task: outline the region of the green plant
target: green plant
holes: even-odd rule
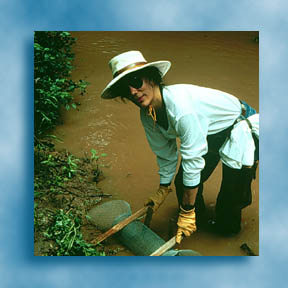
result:
[[[44,160],[40,163],[43,164],[49,167],[54,167],[58,164],[57,163],[55,159],[52,154],[49,154],[47,159]]]
[[[55,214],[53,223],[44,234],[47,239],[55,241],[56,247],[52,252],[52,255],[57,256],[105,256],[105,252],[100,252],[91,245],[84,240],[82,234],[80,230],[81,225],[81,221],[79,217],[74,217],[70,211],[70,213],[66,213],[61,209]]]
[[[86,87],[88,83],[82,80],[76,82],[71,79],[71,73],[73,68],[72,64],[74,59],[74,55],[72,51],[72,47],[77,40],[71,36],[69,32],[53,31],[36,31],[34,35],[34,134],[36,138],[40,138],[49,130],[54,128],[59,121],[60,117],[61,107],[65,107],[68,111],[71,107],[76,109],[76,104],[71,102],[74,100],[72,94],[75,89],[79,89],[82,96],[86,91]]]
[[[101,157],[105,157],[108,155],[105,153],[101,153],[99,156],[98,153],[95,149],[91,149],[91,155],[92,153],[91,157],[91,161],[97,160],[96,161]]]
[[[62,170],[64,174],[65,175],[69,178],[73,178],[71,177],[76,174],[78,170],[77,171],[78,166],[76,162],[79,162],[79,159],[74,158],[74,156],[73,155],[69,155],[67,159],[67,161],[64,166],[63,164]]]
[[[62,194],[64,186],[67,181],[75,176],[79,172],[78,165],[79,159],[75,157],[71,154],[67,152],[63,153],[52,152],[47,149],[43,149],[43,147],[38,148],[38,144],[34,149],[34,197],[35,199],[44,195],[48,193],[51,194]]]
[[[98,168],[105,165],[102,164],[98,164],[98,159],[99,161],[100,157],[106,157],[107,155],[106,153],[102,153],[99,155],[97,151],[95,149],[91,149],[91,162],[95,164],[96,162],[96,164],[93,169],[93,181],[97,183],[98,183],[102,174],[102,171]]]

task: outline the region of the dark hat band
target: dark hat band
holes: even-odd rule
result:
[[[148,63],[146,62],[138,62],[131,64],[119,70],[114,73],[113,78],[117,77],[117,76],[126,71],[129,70],[139,67],[143,66],[144,65]]]

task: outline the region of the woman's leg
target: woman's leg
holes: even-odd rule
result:
[[[227,234],[234,234],[240,232],[241,228],[241,213],[242,209],[251,204],[252,200],[251,185],[252,181],[255,176],[255,173],[257,165],[256,164],[251,168],[233,169],[223,164],[223,176],[220,191],[217,198],[216,209],[216,218],[217,230],[222,233]]]

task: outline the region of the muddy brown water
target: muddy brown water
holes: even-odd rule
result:
[[[55,134],[62,139],[63,143],[57,144],[57,149],[65,148],[77,156],[82,157],[84,152],[90,153],[92,148],[101,153],[108,153],[107,157],[103,158],[105,179],[98,184],[105,192],[113,194],[113,199],[122,199],[130,203],[133,212],[142,207],[145,199],[157,189],[159,181],[158,170],[155,157],[148,145],[139,117],[139,110],[135,105],[115,100],[104,100],[100,98],[100,93],[111,78],[111,73],[108,67],[108,61],[117,54],[130,50],[140,50],[148,61],[167,60],[172,61],[172,66],[165,79],[166,84],[189,83],[219,89],[232,94],[247,102],[259,111],[259,87],[258,43],[254,39],[258,36],[258,32],[105,32],[73,32],[72,35],[78,39],[74,49],[76,55],[75,64],[76,68],[73,72],[73,79],[81,79],[91,82],[84,96],[75,95],[75,101],[80,101],[79,111],[70,111],[64,114],[64,125],[57,127]],[[229,238],[223,237],[201,230],[190,237],[183,240],[179,248],[196,250],[203,255],[246,255],[239,247],[245,242],[257,255],[259,251],[259,187],[258,178],[253,183],[253,204],[243,210],[242,230],[239,235]],[[153,217],[151,229],[164,239],[169,240],[169,219],[177,215],[177,202],[175,192],[170,195],[161,208]],[[209,210],[213,211],[221,180],[221,165],[218,165],[215,172],[206,183],[204,193],[205,201]]]

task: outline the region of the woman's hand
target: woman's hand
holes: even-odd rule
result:
[[[185,236],[187,237],[197,230],[196,223],[196,221],[195,208],[194,208],[190,210],[184,210],[180,205],[180,210],[178,218],[177,226],[178,226],[176,237],[176,244],[177,242],[179,245],[182,240],[183,236]]]
[[[155,194],[151,196],[145,201],[144,205],[146,206],[150,206],[155,213],[164,201],[170,192],[172,192],[172,190],[169,185],[168,187],[165,186],[161,186],[161,184]]]
[[[195,207],[194,206],[198,188],[191,188],[185,187],[182,201],[182,205],[180,206],[180,210],[177,223],[178,227],[176,237],[176,243],[180,244],[184,236],[188,237],[189,236],[194,232],[197,230],[196,223]]]

